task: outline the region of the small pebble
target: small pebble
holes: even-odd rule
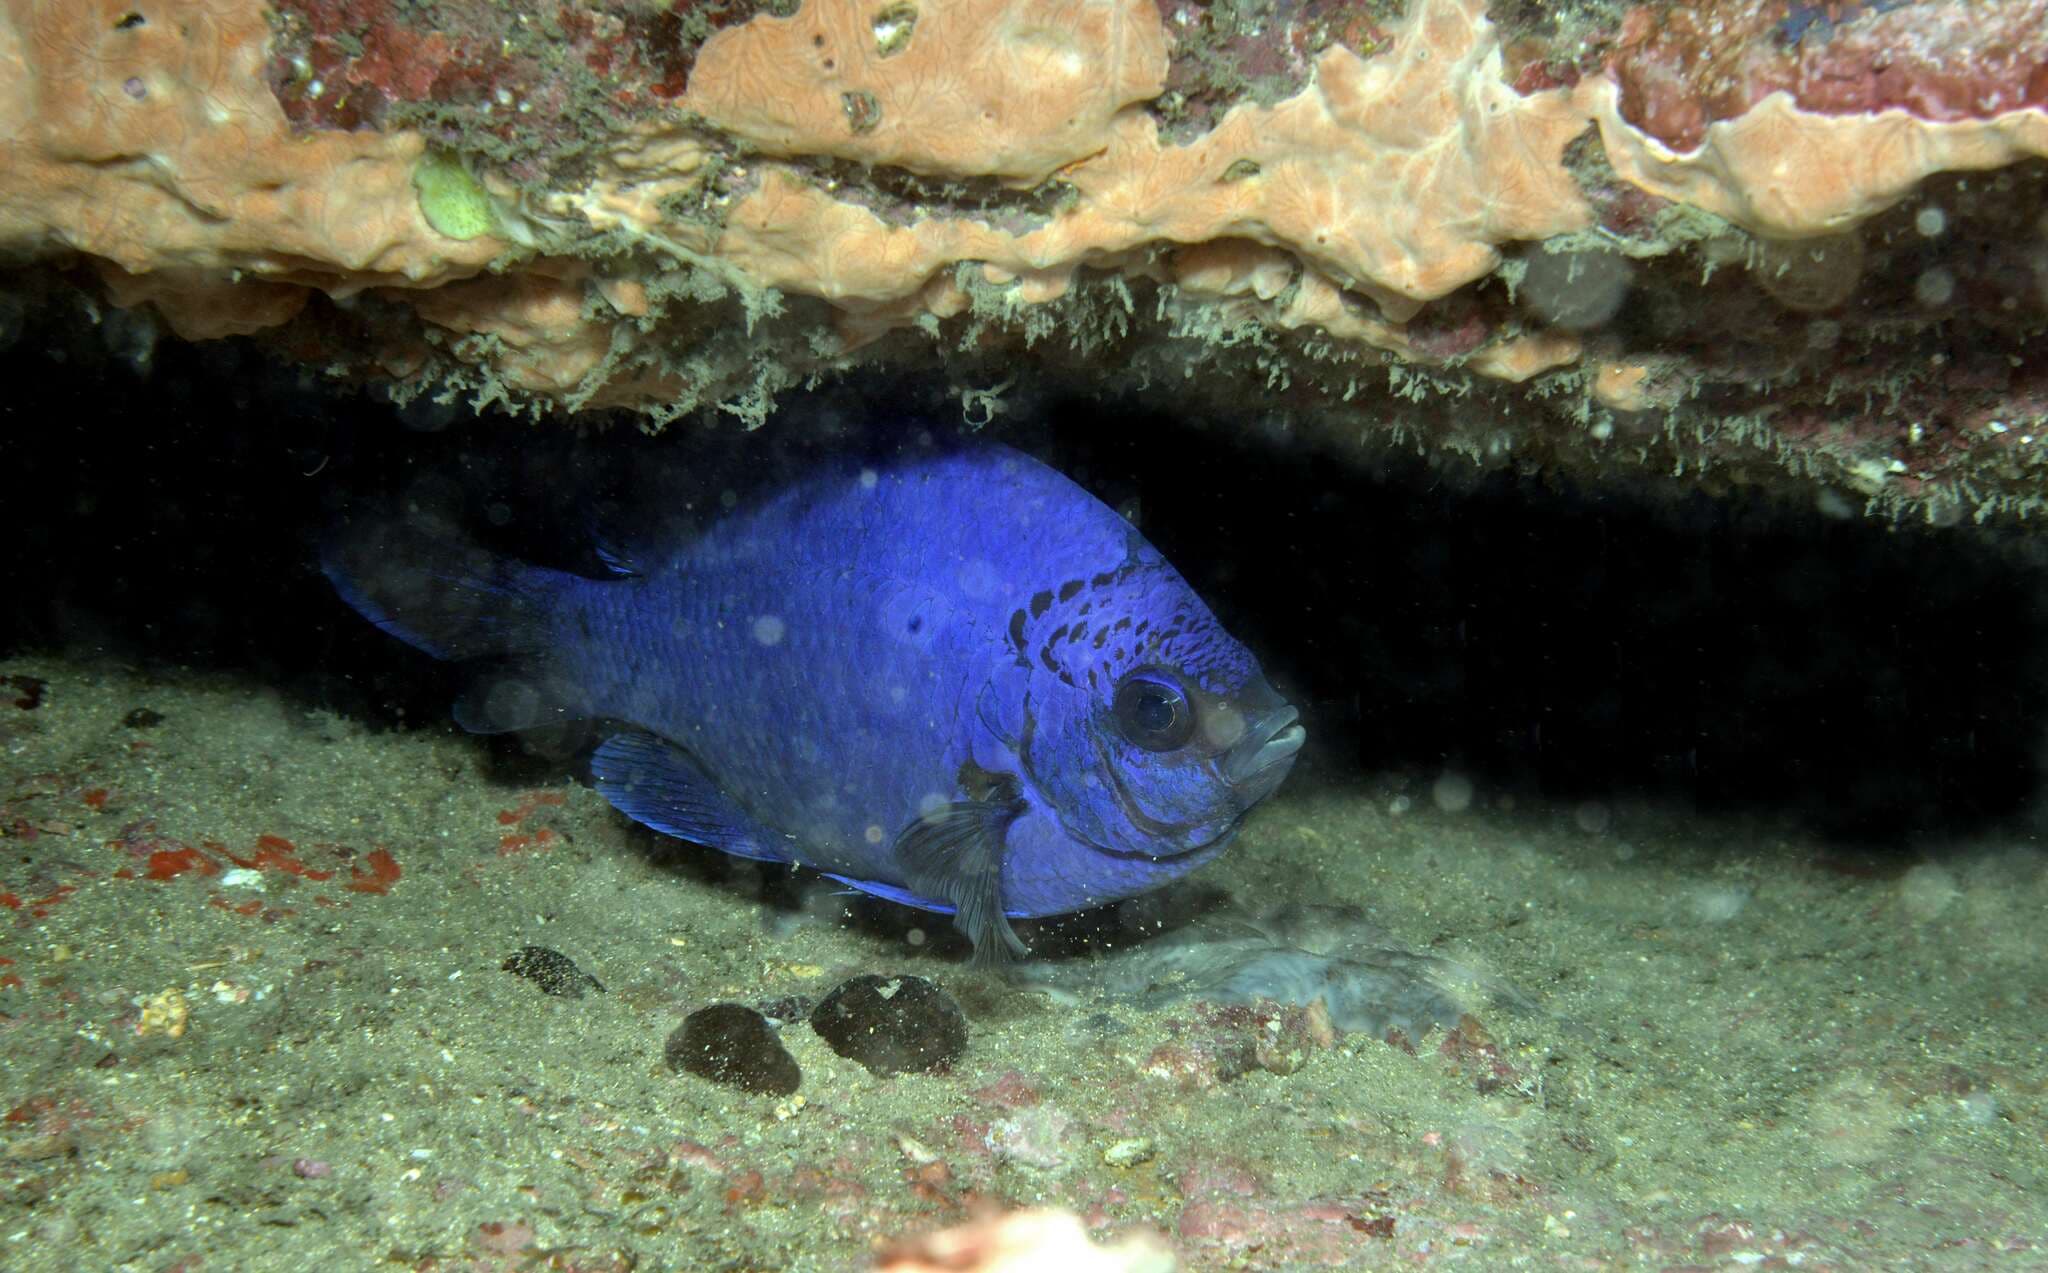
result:
[[[165,718],[162,713],[146,707],[141,707],[132,710],[125,714],[122,721],[124,727],[135,729],[144,729],[153,728],[162,723]]]
[[[528,945],[504,961],[500,969],[533,981],[545,994],[580,999],[589,988],[605,994],[603,984],[579,968],[572,959],[558,951],[537,945]]]
[[[765,1017],[742,1004],[720,1003],[693,1012],[667,1039],[664,1051],[668,1066],[729,1086],[762,1095],[789,1096],[800,1086],[802,1072]]]
[[[1050,1171],[1064,1167],[1069,1160],[1064,1144],[1071,1138],[1073,1119],[1063,1111],[1048,1104],[1021,1109],[1011,1116],[993,1121],[984,1138],[984,1145],[1000,1160],[1039,1170]]]
[[[1155,1155],[1151,1138],[1139,1137],[1119,1140],[1103,1150],[1102,1157],[1104,1162],[1114,1167],[1128,1167],[1148,1161]]]
[[[934,1074],[946,1072],[964,1053],[969,1035],[965,1018],[955,1001],[934,983],[922,977],[863,975],[839,984],[813,1011],[809,1021],[836,1054],[856,1061],[878,1076],[886,1077],[905,1072]]]

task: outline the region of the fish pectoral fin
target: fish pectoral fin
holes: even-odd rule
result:
[[[1021,801],[997,799],[954,802],[920,816],[899,834],[893,845],[894,857],[910,889],[927,896],[942,898],[954,905],[954,925],[974,943],[974,964],[988,967],[1030,953],[1011,927],[1000,895],[1008,824],[1022,811]]]
[[[594,752],[590,767],[600,795],[622,814],[657,831],[751,859],[780,862],[792,861],[788,838],[761,825],[725,793],[686,752],[660,736],[635,729],[610,736]]]

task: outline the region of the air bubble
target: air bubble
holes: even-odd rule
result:
[[[1864,273],[1865,250],[1861,237],[1853,232],[1788,241],[1760,240],[1751,272],[1763,288],[1787,308],[1805,311],[1822,311],[1835,308],[1850,298]]]
[[[1431,794],[1433,801],[1442,812],[1455,814],[1465,812],[1471,805],[1474,794],[1474,785],[1468,777],[1454,771],[1446,771],[1433,784]]]
[[[1526,306],[1546,323],[1569,330],[1582,330],[1600,326],[1612,318],[1626,298],[1634,269],[1624,257],[1606,252],[1551,253],[1536,251],[1525,257],[1528,268],[1521,287]]]
[[[752,625],[752,634],[757,643],[767,647],[774,647],[782,642],[786,634],[786,623],[777,615],[764,615],[755,619]]]
[[[1710,924],[1726,923],[1738,917],[1748,905],[1752,895],[1748,887],[1737,884],[1702,885],[1693,890],[1687,900],[1687,908],[1692,917],[1699,922]]]
[[[457,419],[460,409],[453,400],[441,401],[429,396],[418,396],[396,409],[397,418],[406,428],[423,433],[435,433],[444,430]]]
[[[1917,300],[1928,306],[1945,306],[1953,297],[1956,287],[1955,277],[1950,270],[1936,266],[1925,271],[1916,279],[1915,294]]]
[[[1954,874],[1939,865],[1922,863],[1906,871],[1899,881],[1898,890],[1901,906],[1909,918],[1917,922],[1933,920],[1944,912],[1961,897],[1961,889]]]

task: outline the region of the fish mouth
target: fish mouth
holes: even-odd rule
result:
[[[1282,705],[1253,724],[1225,756],[1220,767],[1244,808],[1248,809],[1273,792],[1285,778],[1306,740],[1306,729],[1298,722],[1299,711],[1291,705]]]

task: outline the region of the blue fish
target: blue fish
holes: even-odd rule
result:
[[[601,720],[613,728],[591,758],[595,788],[622,813],[658,831],[747,858],[806,866],[869,894],[953,917],[983,963],[1027,953],[1008,921],[1070,912],[1153,890],[1216,857],[1291,768],[1306,732],[1245,647],[1228,635],[1182,578],[1126,520],[1051,468],[1005,447],[983,445],[917,450],[880,463],[827,463],[693,534],[598,546],[612,577],[596,579],[494,556],[416,518],[334,540],[322,565],[343,599],[383,630],[441,659],[497,661],[456,709],[464,728],[491,733],[569,719]]]

